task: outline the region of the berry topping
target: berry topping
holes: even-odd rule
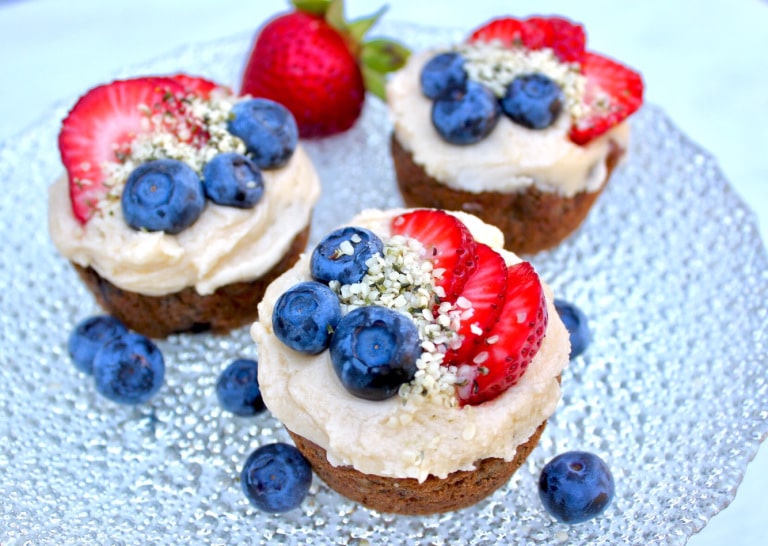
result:
[[[279,297],[273,310],[273,327],[276,337],[288,346],[297,351],[308,354],[317,354],[329,347],[331,336],[341,318],[340,304],[337,295],[326,285],[313,281],[307,281],[294,286]]]
[[[164,380],[165,366],[162,354],[156,345],[149,338],[131,331],[107,342],[96,354],[93,361],[93,375],[97,392],[117,403],[133,405],[143,403],[151,399],[160,389]]]
[[[183,74],[177,74],[170,77],[183,87],[185,94],[190,95],[198,96],[206,99],[210,98],[212,92],[220,86],[214,82],[204,78]]]
[[[402,385],[412,380],[417,370],[417,361],[422,352],[418,329],[410,318],[396,311],[381,306],[365,306],[350,311],[339,323],[331,339],[330,355],[334,370],[345,388],[354,395],[369,400],[383,400],[394,396]]]
[[[449,91],[456,90],[463,90],[466,86],[468,76],[464,68],[464,59],[459,53],[453,52],[449,52],[436,55],[425,64],[420,74],[420,83],[422,92],[427,98],[434,99]]]
[[[244,141],[248,152],[257,166],[262,169],[271,169],[280,167],[288,161],[296,148],[298,139],[298,131],[295,120],[291,113],[279,103],[264,99],[252,99],[237,103],[232,109],[233,117],[228,124],[228,128],[231,133]]]
[[[349,284],[359,282],[365,275],[368,269],[366,263],[373,255],[383,252],[383,244],[380,238],[369,230],[358,227],[344,227],[333,231],[324,238],[315,248],[310,259],[310,270],[313,278],[318,281],[326,283],[333,281],[338,281],[342,284]]]
[[[366,33],[383,15],[384,9],[371,16],[348,22],[344,19],[344,6],[341,0],[292,0],[292,4],[297,10],[276,17],[260,29],[249,56],[242,78],[242,93],[276,100],[287,106],[296,118],[300,133],[303,138],[328,136],[351,128],[362,112],[366,88],[384,98],[385,74],[403,65],[409,53],[401,44],[385,39],[363,40]]]
[[[220,205],[246,209],[254,207],[258,203],[264,191],[263,177],[257,165],[245,155],[233,152],[229,152],[216,155],[203,167],[204,193],[213,202]]]
[[[476,143],[486,137],[495,127],[499,119],[501,111],[497,98],[489,88],[473,80],[468,80],[465,89],[454,89],[440,96],[434,101],[431,114],[432,123],[440,136],[450,144],[465,145]]]
[[[397,216],[391,221],[392,234],[407,236],[418,240],[426,250],[426,258],[433,263],[436,285],[440,290],[437,294],[442,301],[455,302],[461,294],[465,284],[477,267],[476,243],[472,235],[466,227],[458,218],[442,210],[420,209]]]
[[[586,78],[586,86],[584,94],[584,111],[574,122],[569,135],[574,143],[582,145],[603,134],[635,112],[643,103],[643,82],[640,74],[617,62],[595,53],[589,52],[585,54],[582,66],[583,73]]]
[[[160,159],[141,164],[129,175],[122,193],[121,202],[123,214],[128,225],[137,230],[162,231],[171,234],[176,234],[190,226],[198,219],[203,210],[205,203],[203,186],[197,173],[185,163],[171,159]]]
[[[460,323],[457,333],[462,345],[448,350],[443,363],[447,365],[460,365],[471,360],[480,350],[482,341],[489,333],[498,320],[504,305],[507,282],[507,266],[502,256],[485,244],[476,242],[477,268],[468,279],[457,302],[457,307],[461,312]]]
[[[274,443],[259,447],[248,457],[241,471],[241,483],[244,494],[252,505],[265,512],[280,513],[299,507],[309,490],[312,480],[312,472],[310,464],[294,446],[283,443]]]
[[[75,366],[80,370],[88,374],[92,374],[93,360],[98,350],[107,342],[128,332],[127,328],[117,319],[106,315],[101,315],[88,318],[82,321],[75,327],[68,340],[68,351]]]
[[[570,358],[571,360],[582,354],[588,346],[591,340],[591,335],[587,318],[583,311],[573,304],[569,302],[559,299],[555,299],[554,304],[559,316],[569,333],[570,343]]]
[[[485,339],[485,344],[470,361],[459,367],[457,374],[459,379],[458,396],[462,404],[476,405],[494,398],[518,381],[538,351],[545,334],[548,316],[542,286],[536,273],[529,262],[521,262],[508,268],[505,301],[498,321]]]
[[[583,522],[593,518],[603,512],[610,504],[614,496],[615,489],[613,477],[608,466],[601,458],[592,453],[580,451],[570,451],[557,456],[543,467],[539,480],[539,496],[543,505],[556,520],[563,523],[574,524]]]
[[[219,376],[216,386],[216,394],[221,407],[225,410],[239,416],[253,416],[263,412],[266,408],[262,398],[257,376],[258,372],[258,364],[256,360],[248,359],[237,359],[230,363]]]
[[[512,121],[530,129],[544,129],[552,125],[556,120],[563,108],[564,98],[561,88],[550,78],[542,74],[535,73],[516,77],[510,84],[501,100],[501,107],[503,111]]]

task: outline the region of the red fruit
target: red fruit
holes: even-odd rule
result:
[[[547,310],[542,286],[536,273],[530,263],[522,262],[508,268],[507,277],[506,299],[499,320],[485,339],[485,343],[469,363],[459,368],[459,376],[463,383],[457,390],[461,405],[475,405],[491,400],[519,381],[540,347],[545,334],[548,318]]]
[[[445,297],[440,300],[454,302],[461,294],[465,284],[477,267],[476,243],[472,235],[463,223],[454,216],[441,210],[421,209],[396,216],[391,223],[392,234],[411,237],[422,243],[426,250],[427,257],[432,261],[434,269],[444,269],[442,276],[436,280],[437,285],[444,289]]]
[[[585,114],[574,121],[569,136],[574,143],[582,145],[601,135],[631,115],[642,105],[644,85],[640,74],[617,62],[592,52],[586,52],[582,66],[582,70],[587,79],[584,98]]]
[[[566,19],[557,17],[531,17],[527,19],[519,19],[511,17],[503,17],[492,20],[474,31],[469,38],[469,42],[484,41],[482,42],[499,41],[507,47],[524,47],[531,50],[536,50],[544,48],[551,48],[559,59],[564,62],[580,62],[584,54],[586,39],[583,27]]]
[[[70,194],[74,215],[80,222],[85,223],[93,214],[99,200],[108,192],[103,183],[105,175],[102,169],[105,162],[121,162],[121,155],[129,151],[130,142],[140,133],[146,130],[149,116],[174,110],[176,102],[173,95],[183,93],[183,86],[170,78],[139,78],[117,81],[94,88],[81,97],[63,121],[58,140],[60,154],[70,182]]]
[[[457,332],[463,340],[461,346],[455,349],[449,349],[443,361],[444,365],[459,365],[469,361],[477,352],[482,339],[488,335],[498,320],[504,304],[507,281],[507,266],[501,255],[483,243],[476,243],[477,261],[477,268],[469,278],[464,286],[459,303],[465,298],[471,305],[462,318]]]
[[[210,98],[210,95],[213,90],[220,87],[219,85],[212,81],[207,79],[186,74],[180,73],[169,77],[183,86],[186,93],[206,99]]]

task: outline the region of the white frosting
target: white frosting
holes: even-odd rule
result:
[[[207,201],[202,215],[193,225],[177,235],[133,230],[124,222],[118,201],[110,204],[83,225],[73,217],[66,175],[59,178],[49,189],[49,228],[51,239],[61,254],[78,265],[95,269],[101,276],[122,289],[152,296],[166,295],[193,285],[199,294],[206,295],[227,284],[257,279],[279,262],[296,236],[309,224],[313,207],[320,195],[320,181],[306,152],[299,145],[287,165],[278,169],[264,171],[264,194],[252,210],[220,206]]]
[[[551,290],[545,286],[549,316],[546,336],[539,351],[520,381],[494,400],[475,406],[449,408],[418,396],[411,396],[405,401],[398,396],[384,401],[367,401],[349,394],[341,384],[333,370],[328,351],[315,356],[303,355],[288,348],[274,336],[271,320],[274,304],[280,295],[295,284],[309,279],[309,257],[304,255],[297,264],[270,285],[259,307],[260,321],[252,325],[251,334],[257,344],[259,363],[259,381],[265,402],[272,414],[290,430],[310,440],[326,450],[329,462],[334,465],[350,465],[363,473],[400,478],[408,477],[424,480],[430,474],[442,478],[455,471],[473,469],[476,461],[491,456],[511,461],[518,446],[528,440],[539,425],[553,413],[560,398],[560,388],[557,378],[567,364],[570,349],[568,334],[553,306]],[[493,246],[511,264],[520,261],[517,256],[501,249],[504,239],[499,231],[469,215],[455,213],[463,220],[477,240]],[[389,220],[402,210],[366,211],[350,221],[351,225],[366,227],[384,236],[389,233]]]
[[[477,193],[486,191],[507,192],[523,189],[532,184],[546,191],[554,191],[568,197],[582,191],[596,191],[605,183],[607,175],[605,160],[611,149],[611,140],[623,148],[628,147],[629,127],[625,121],[583,147],[575,144],[567,138],[571,121],[569,115],[560,115],[554,125],[544,130],[531,130],[515,123],[503,115],[490,135],[478,143],[466,146],[453,145],[442,140],[430,121],[432,101],[423,95],[420,88],[419,77],[422,67],[437,51],[432,50],[412,55],[405,67],[393,75],[387,86],[387,99],[396,137],[402,146],[413,154],[414,161],[422,166],[430,176],[451,188]]]

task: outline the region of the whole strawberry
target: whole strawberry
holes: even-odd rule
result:
[[[291,0],[295,10],[272,19],[257,34],[242,77],[241,93],[271,99],[281,103],[291,111],[296,119],[301,138],[322,137],[342,132],[352,127],[362,112],[366,89],[383,99],[386,73],[401,68],[410,53],[404,46],[383,38],[363,42],[363,37],[383,14],[383,9],[372,16],[349,22],[344,19],[343,0]]]

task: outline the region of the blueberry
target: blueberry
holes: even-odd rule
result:
[[[334,230],[319,243],[311,255],[310,264],[311,275],[315,280],[326,283],[332,280],[337,280],[342,284],[349,284],[360,282],[368,271],[366,263],[373,255],[383,252],[383,242],[374,233],[364,228],[356,227],[345,227]]]
[[[136,230],[161,231],[171,234],[177,234],[192,225],[199,217],[203,210],[205,202],[204,192],[200,178],[192,168],[181,161],[170,159],[160,159],[144,163],[132,171],[128,178],[122,194],[121,202],[123,214],[127,223]]]
[[[68,342],[68,351],[75,366],[80,370],[88,374],[92,374],[93,360],[98,350],[107,342],[112,339],[128,332],[127,328],[116,318],[105,315],[100,315],[85,319],[78,324],[70,335]]]
[[[264,189],[263,177],[260,170],[252,160],[241,154],[232,152],[215,155],[203,168],[203,175],[205,195],[213,202],[220,205],[246,209],[254,207],[263,195]]]
[[[248,359],[236,359],[228,365],[219,376],[216,386],[216,393],[221,407],[225,410],[240,416],[252,416],[264,412],[266,408],[262,398],[257,376],[258,370],[258,364],[256,360]]]
[[[475,143],[483,139],[494,129],[501,115],[501,110],[498,100],[491,90],[477,82],[470,80],[466,86],[466,90],[454,90],[442,95],[433,102],[431,116],[432,122],[439,135],[450,144],[466,145]]]
[[[563,91],[551,78],[539,73],[534,73],[516,77],[508,86],[505,94],[501,100],[501,107],[504,113],[514,122],[530,129],[544,129],[552,125],[562,111],[564,100]]]
[[[243,140],[246,146],[248,154],[253,158],[255,164],[262,169],[271,169],[280,167],[288,161],[296,148],[298,140],[298,128],[293,116],[283,105],[267,99],[258,98],[239,102],[233,107],[232,112],[233,117],[228,123],[229,132]]]
[[[417,370],[416,362],[422,352],[417,328],[410,318],[393,310],[378,306],[366,306],[354,309],[341,319],[332,337],[330,347],[330,355],[335,372],[346,389],[356,396],[369,400],[384,400],[396,394],[401,385],[412,380]]]
[[[569,332],[571,348],[570,359],[574,359],[585,351],[591,340],[591,335],[586,315],[575,305],[567,301],[555,298],[554,304],[558,314]]]
[[[586,521],[598,515],[608,507],[614,497],[614,481],[609,468],[601,458],[592,453],[580,451],[570,451],[557,456],[544,466],[539,479],[539,495],[542,503],[550,514],[560,522],[572,524]]]
[[[458,53],[454,52],[448,52],[439,54],[430,59],[424,66],[420,74],[420,83],[423,94],[430,99],[436,99],[444,93],[455,89],[462,90],[466,87],[468,76],[464,68],[465,59]]]
[[[140,334],[129,332],[108,342],[96,353],[93,363],[93,374],[97,391],[107,398],[115,402],[125,404],[138,404],[148,401],[157,393],[163,384],[165,369],[164,360],[161,352],[151,340]]]
[[[263,511],[276,513],[285,512],[299,507],[309,490],[312,480],[311,466],[298,449],[291,445],[283,443],[274,443],[259,447],[248,457],[241,471],[241,484],[244,492],[250,503]]]
[[[341,318],[341,309],[338,297],[327,285],[314,281],[306,281],[293,286],[279,297],[273,310],[273,328],[276,336],[285,344],[296,351],[308,354],[318,354],[329,346],[331,335]]]

